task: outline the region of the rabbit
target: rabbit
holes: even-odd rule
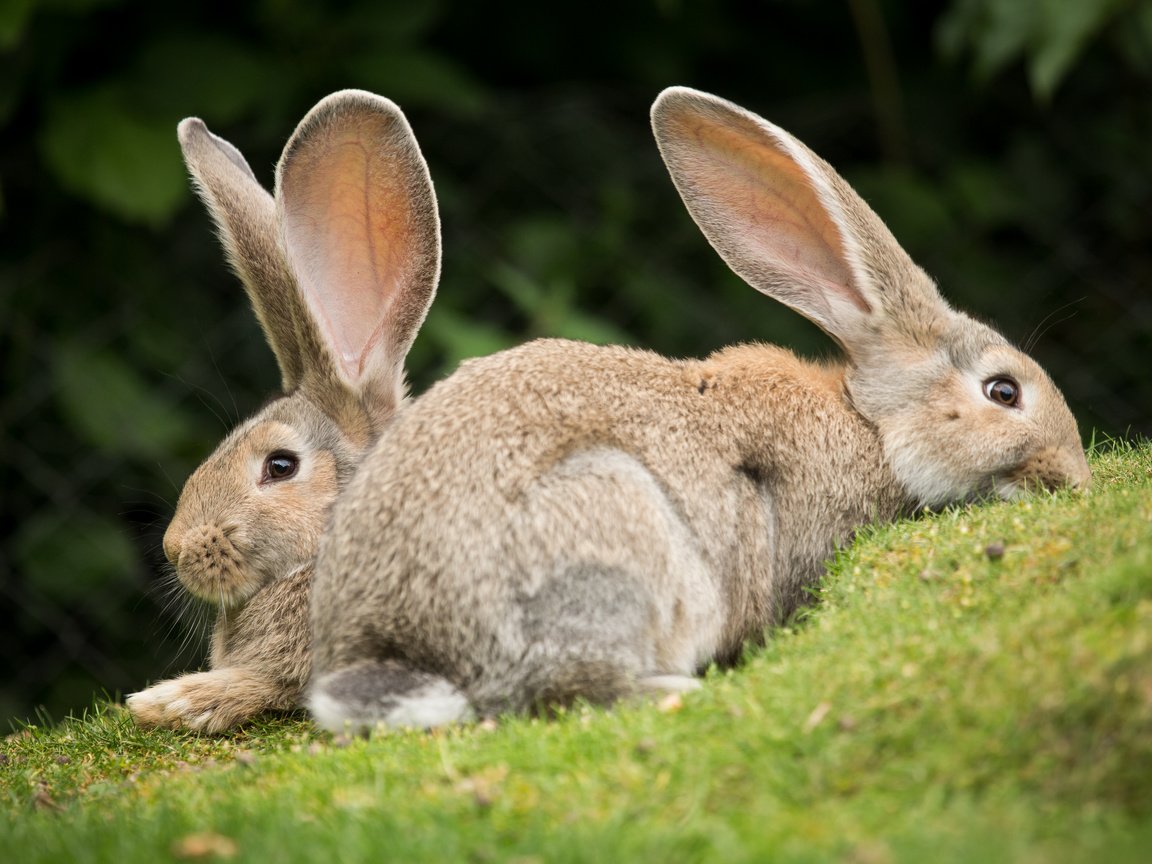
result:
[[[309,595],[315,555],[332,506],[351,480],[361,459],[406,398],[404,360],[434,296],[440,271],[440,227],[432,181],[408,122],[396,104],[371,93],[347,89],[324,98],[303,119],[288,142],[276,170],[276,196],[264,190],[237,149],[211,133],[199,119],[188,118],[179,125],[179,140],[194,183],[218,227],[228,260],[239,275],[280,369],[282,394],[232,431],[186,482],[163,541],[164,552],[188,593],[219,605],[210,648],[210,671],[182,675],[127,696],[127,707],[139,725],[219,733],[265,711],[299,708],[310,667]]]
[[[658,147],[690,214],[728,265],[754,288],[794,309],[824,329],[845,350],[842,362],[810,363],[777,346],[751,343],[725,348],[702,360],[671,360],[643,350],[544,339],[466,363],[415,401],[390,427],[388,439],[372,449],[334,509],[331,529],[321,540],[313,588],[313,676],[306,703],[319,726],[337,732],[441,725],[512,712],[539,712],[580,699],[593,703],[695,689],[702,668],[732,663],[799,607],[834,553],[861,526],[929,507],[993,496],[1012,498],[1031,488],[1087,487],[1091,476],[1073,416],[1057,388],[1039,365],[990,328],[949,307],[881,221],[831,167],[786,131],[719,97],[677,86],[661,93],[651,112]]]

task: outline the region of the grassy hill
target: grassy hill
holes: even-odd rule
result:
[[[1152,448],[1118,445],[1094,455],[1095,487],[1089,495],[1052,495],[953,510],[868,532],[836,561],[814,611],[733,670],[710,675],[701,692],[659,703],[571,711],[552,722],[518,718],[431,734],[415,732],[352,742],[334,741],[299,718],[269,720],[222,739],[137,731],[117,707],[105,705],[51,728],[28,728],[4,739],[0,752],[0,839],[6,860],[23,862],[200,860],[271,861],[437,860],[490,861],[843,861],[848,862],[1147,861],[1152,847]]]

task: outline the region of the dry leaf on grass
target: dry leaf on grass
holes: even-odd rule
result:
[[[803,726],[803,732],[807,734],[811,733],[825,718],[831,709],[831,703],[825,701],[820,703],[815,707],[806,720]]]
[[[212,857],[231,858],[237,854],[237,844],[232,838],[212,832],[197,832],[183,837],[172,846],[172,854],[177,858],[186,860]]]

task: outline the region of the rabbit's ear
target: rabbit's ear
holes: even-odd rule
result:
[[[440,237],[436,201],[427,167],[406,118],[392,101],[363,91],[348,90],[335,93],[318,103],[301,122],[286,147],[277,169],[277,199],[285,251],[323,345],[305,352],[304,365],[316,364],[316,388],[351,387],[375,412],[389,414],[403,393],[403,362],[434,296],[440,268]]]
[[[752,286],[799,311],[852,351],[875,339],[875,328],[881,318],[930,320],[946,307],[929,279],[908,257],[881,220],[831,167],[787,132],[730,102],[689,88],[673,87],[662,92],[652,107],[652,122],[660,152],[692,217],[728,265]]]
[[[279,230],[274,199],[259,183],[242,155],[233,145],[211,133],[199,118],[187,118],[179,124],[178,135],[184,158],[198,192],[216,224],[228,261],[240,278],[267,339],[278,361],[284,392],[290,392],[301,383],[304,371],[297,344],[296,322],[306,311],[279,244]]]

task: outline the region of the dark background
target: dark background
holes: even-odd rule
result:
[[[405,108],[431,167],[443,215],[445,263],[439,296],[410,358],[416,393],[466,358],[545,334],[642,345],[670,354],[698,355],[739,340],[777,340],[811,355],[832,350],[822,334],[731,276],[692,225],[664,172],[647,126],[647,107],[667,84],[687,84],[728,97],[790,130],[843,171],[953,302],[1025,343],[1064,389],[1088,438],[1152,433],[1152,3],[1117,0],[949,0],[848,0],[439,3],[381,0],[160,3],[142,0],[10,0],[0,12],[0,720],[83,709],[100,690],[116,695],[201,662],[206,614],[164,591],[159,539],[184,479],[236,420],[253,410],[277,385],[275,366],[185,178],[174,131],[179,118],[195,114],[242,149],[264,183],[296,122],[324,94],[349,85],[386,94]]]

